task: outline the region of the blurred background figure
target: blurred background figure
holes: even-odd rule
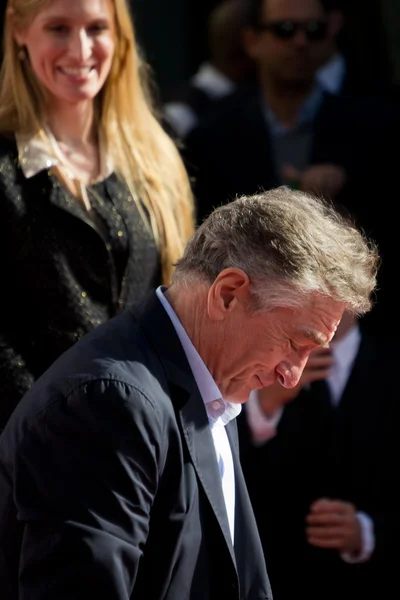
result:
[[[392,233],[390,199],[397,190],[396,155],[391,148],[399,135],[399,113],[395,114],[388,102],[357,93],[331,93],[320,83],[320,70],[331,54],[342,26],[341,14],[332,0],[249,0],[249,22],[243,31],[244,46],[256,66],[256,83],[229,95],[211,117],[203,120],[186,136],[183,155],[192,180],[199,223],[216,206],[242,194],[249,194],[283,184],[326,197],[351,215],[380,245],[385,266],[381,273],[379,303],[383,293],[383,274],[395,239]]]
[[[369,70],[361,69],[354,42],[354,36],[349,29],[350,20],[348,3],[341,0],[332,0],[325,5],[330,9],[331,34],[326,37],[325,49],[326,53],[324,62],[317,74],[317,79],[325,90],[334,94],[356,94],[379,98],[390,97],[390,87],[387,81],[387,74],[384,70],[371,67]],[[375,35],[375,42],[378,37]]]
[[[254,65],[244,50],[241,38],[243,28],[246,22],[248,7],[247,0],[225,0],[214,8],[208,19],[207,35],[209,58],[201,64],[195,74],[185,83],[166,92],[164,96],[164,108],[167,120],[180,137],[184,138],[200,119],[208,115],[214,107],[216,102],[236,90],[237,86],[248,80],[253,72]]]
[[[309,600],[372,600],[391,597],[397,576],[398,540],[400,529],[397,425],[399,416],[397,383],[393,373],[396,360],[386,344],[365,332],[362,319],[358,321],[345,313],[329,349],[319,349],[311,354],[299,384],[293,390],[285,389],[278,384],[253,393],[239,419],[241,458],[263,545],[275,600],[287,600],[304,595]]]
[[[359,197],[365,192],[371,192],[374,183],[381,182],[388,165],[382,150],[382,133],[390,133],[387,111],[379,110],[364,97],[358,98],[329,94],[319,81],[319,68],[326,63],[340,29],[339,13],[328,0],[249,0],[249,25],[243,32],[247,53],[256,64],[257,82],[254,88],[233,94],[220,111],[194,128],[186,140],[185,154],[188,168],[195,181],[194,188],[200,222],[214,206],[240,194],[287,184],[307,191],[324,195],[342,204],[371,225],[374,219],[367,220],[366,202]],[[366,185],[365,170],[368,165],[372,168]]]
[[[4,56],[0,87],[0,217],[3,229],[1,240],[3,273],[7,273],[6,292],[0,298],[0,430],[22,396],[55,359],[89,331],[140,299],[151,289],[162,282],[169,283],[173,267],[193,229],[193,202],[187,175],[175,145],[167,136],[154,115],[145,78],[146,70],[138,55],[126,0],[32,0],[9,0],[6,15]]]

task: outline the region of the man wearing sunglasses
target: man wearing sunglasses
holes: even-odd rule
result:
[[[261,23],[257,26],[260,30],[271,31],[276,38],[286,40],[293,39],[299,31],[303,33],[309,41],[320,41],[325,39],[327,32],[327,21],[323,20],[314,20],[306,21],[281,20],[269,22]]]
[[[284,141],[285,133],[303,129],[302,125],[310,125],[322,102],[322,89],[317,83],[316,76],[319,69],[326,61],[331,42],[338,33],[339,25],[335,17],[336,13],[330,0],[252,0],[250,12],[250,26],[245,33],[245,43],[248,54],[254,59],[257,65],[261,90],[266,100],[266,116],[275,137],[274,150],[277,158],[275,162],[283,183],[309,191],[314,191],[335,199],[342,189],[346,179],[346,173],[342,165],[325,161],[308,168],[307,157],[310,153],[312,141],[312,129],[308,127],[308,135],[305,131],[290,142]]]
[[[334,0],[247,0],[249,8],[248,24],[243,31],[243,43],[256,68],[256,83],[220,102],[220,106],[211,119],[203,120],[185,139],[184,159],[193,181],[193,189],[197,202],[197,215],[200,223],[222,199],[228,201],[238,195],[252,193],[284,184],[307,192],[316,193],[328,198],[356,217],[360,225],[379,242],[388,239],[386,232],[389,208],[384,205],[396,189],[394,156],[386,139],[394,137],[399,128],[391,112],[364,96],[328,93],[318,81],[318,72],[332,54],[332,47],[342,23]]]
[[[249,0],[248,26],[244,28],[244,44],[247,54],[255,61],[258,78],[258,90],[247,96],[239,95],[236,103],[224,103],[223,113],[228,108],[228,116],[216,119],[215,127],[211,125],[204,131],[201,125],[186,141],[189,170],[192,166],[200,221],[208,214],[216,201],[251,189],[268,188],[285,183],[304,190],[318,192],[333,199],[337,198],[345,185],[347,177],[342,152],[340,158],[326,148],[334,128],[316,137],[315,123],[324,105],[323,88],[317,84],[317,72],[329,57],[334,39],[339,32],[341,21],[335,8],[325,0]],[[217,161],[206,159],[210,151],[214,154],[215,142],[218,147]],[[241,138],[245,144],[237,153],[237,141]],[[330,114],[322,124],[329,124]],[[242,132],[238,139],[236,128]],[[218,171],[221,166],[223,175]]]

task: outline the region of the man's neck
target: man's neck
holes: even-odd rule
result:
[[[286,85],[275,82],[270,79],[265,78],[261,82],[261,89],[264,101],[280,123],[289,127],[294,126],[300,109],[312,91],[314,85],[313,81],[303,85],[293,86]]]

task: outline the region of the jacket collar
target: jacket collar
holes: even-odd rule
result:
[[[33,135],[28,135],[17,133],[15,136],[20,164],[25,177],[28,179],[36,175],[40,172],[62,164],[64,157],[57,141],[50,130],[46,128]],[[113,171],[113,166],[105,151],[104,144],[100,144],[100,153],[101,167],[99,176],[96,181],[100,181],[108,177]],[[69,178],[74,179],[72,172]]]
[[[134,315],[139,321],[156,352],[164,368],[170,386],[169,393],[178,413],[183,432],[183,437],[186,444],[200,483],[212,508],[228,547],[233,563],[236,565],[220,478],[215,452],[213,439],[207,414],[202,398],[193,376],[187,359],[180,341],[168,315],[154,292],[142,304],[131,309]]]

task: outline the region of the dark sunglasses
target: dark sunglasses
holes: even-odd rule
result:
[[[314,20],[304,21],[304,22],[289,20],[283,20],[279,21],[274,21],[258,24],[257,29],[269,31],[278,38],[282,40],[288,40],[294,37],[298,31],[303,31],[308,41],[320,41],[326,38],[327,30],[327,23],[324,21]]]

